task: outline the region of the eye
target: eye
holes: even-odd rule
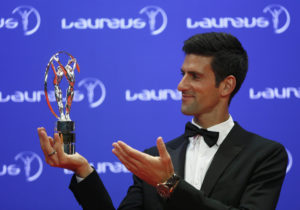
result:
[[[199,77],[197,73],[191,72],[191,75],[193,79],[198,79]]]

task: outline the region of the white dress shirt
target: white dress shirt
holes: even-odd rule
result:
[[[219,136],[216,145],[209,147],[205,142],[202,136],[198,135],[193,137],[189,137],[189,143],[187,147],[185,165],[185,180],[199,190],[201,188],[205,175],[211,163],[213,158],[217,151],[220,145],[221,145],[225,138],[233,127],[234,126],[234,122],[231,116],[229,116],[229,119],[221,123],[208,128],[206,129],[209,131],[214,131],[219,132]],[[192,123],[199,128],[202,128],[195,123],[193,118]]]

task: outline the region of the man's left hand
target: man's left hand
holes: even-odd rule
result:
[[[157,141],[157,148],[159,152],[159,156],[155,157],[139,151],[131,147],[124,143],[125,142],[119,141],[112,144],[114,148],[112,151],[118,158],[126,167],[130,171],[144,181],[151,185],[155,186],[159,183],[165,182],[169,178],[174,174],[174,170],[172,162],[169,154],[166,149],[165,145],[162,138],[158,136]]]

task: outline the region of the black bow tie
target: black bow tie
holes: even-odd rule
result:
[[[192,137],[198,135],[199,135],[203,136],[204,140],[209,147],[211,147],[216,144],[217,141],[219,136],[219,132],[207,131],[209,130],[204,129],[200,129],[196,126],[194,125],[190,122],[188,122],[187,124],[186,122],[185,133],[184,135],[187,137]]]

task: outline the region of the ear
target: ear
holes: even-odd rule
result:
[[[227,76],[220,84],[220,92],[221,96],[230,96],[234,89],[235,89],[236,85],[236,80],[235,76],[231,75]]]

